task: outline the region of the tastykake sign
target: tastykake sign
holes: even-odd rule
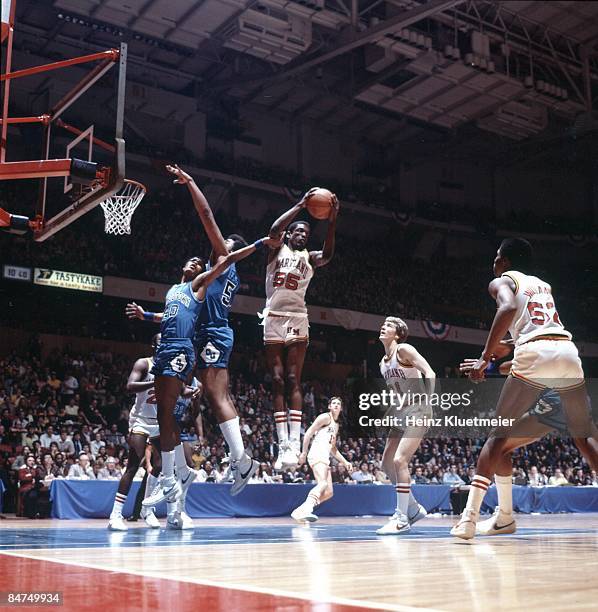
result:
[[[51,269],[35,268],[34,277],[34,283],[40,285],[69,289],[101,293],[103,289],[103,281],[102,277],[93,275],[70,272]]]

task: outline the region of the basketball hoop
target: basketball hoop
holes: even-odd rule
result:
[[[131,229],[130,225],[133,214],[146,193],[146,187],[140,183],[132,180],[125,179],[124,185],[118,193],[109,197],[104,201],[100,203],[105,215],[105,232],[114,235],[120,235],[131,234]]]

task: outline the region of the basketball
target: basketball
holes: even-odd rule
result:
[[[332,199],[333,195],[332,192],[324,188],[318,188],[313,195],[311,195],[307,201],[307,209],[311,216],[317,219],[327,219],[330,213],[330,209],[332,205]]]

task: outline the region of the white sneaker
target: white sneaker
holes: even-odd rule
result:
[[[282,463],[284,468],[288,468],[290,467],[294,468],[298,466],[298,459],[300,452],[299,441],[294,439],[288,442],[286,446],[285,451],[282,455]]]
[[[197,479],[199,475],[197,471],[193,469],[189,469],[189,472],[185,478],[178,479],[180,484],[182,493],[181,497],[183,497],[193,482]]]
[[[426,509],[419,503],[417,511],[410,515],[408,508],[408,520],[410,525],[412,525],[418,521],[426,517],[427,513]]]
[[[182,529],[185,530],[190,529],[194,529],[195,526],[191,517],[183,511],[180,512],[180,516],[182,523]]]
[[[159,521],[155,515],[154,512],[155,509],[152,507],[148,508],[142,507],[140,515],[141,517],[151,529],[159,529],[160,525]]]
[[[124,521],[122,515],[115,515],[111,516],[108,524],[108,530],[113,531],[117,531],[124,532],[128,531],[128,528]]]
[[[399,513],[396,518],[391,518],[383,527],[379,528],[376,532],[377,535],[396,535],[410,531],[410,525],[408,520],[406,516]]]
[[[308,508],[305,503],[298,507],[291,513],[291,517],[298,522],[302,523],[305,522],[314,522],[318,520],[318,518],[309,507]]]
[[[142,507],[153,507],[165,500],[172,503],[179,500],[183,493],[182,487],[178,480],[174,478],[170,478],[168,479],[163,479],[160,484],[151,495],[145,498],[142,502]],[[191,477],[192,471],[190,471],[189,477]],[[193,479],[195,479],[195,475],[193,475]]]
[[[257,471],[259,467],[259,462],[251,459],[246,455],[245,456],[244,467],[241,467],[241,461],[233,461],[231,464],[231,472],[234,478],[233,484],[230,490],[230,496],[237,496],[245,487],[251,478]]]
[[[191,530],[195,527],[192,519],[184,512],[180,512],[178,511],[167,515],[167,519],[166,524],[167,529],[176,530]]]
[[[476,534],[487,536],[505,534],[511,534],[516,532],[516,523],[512,514],[506,514],[500,511],[500,507],[497,506],[492,516],[476,525]]]
[[[279,444],[278,455],[273,467],[277,471],[281,471],[283,468],[283,459],[287,451],[288,445],[288,440],[282,440]]]
[[[476,524],[478,515],[475,511],[466,508],[463,512],[459,521],[450,531],[451,535],[458,537],[465,540],[473,539],[476,533]]]

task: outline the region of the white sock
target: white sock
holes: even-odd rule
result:
[[[397,495],[397,510],[406,517],[408,514],[408,510],[410,491],[410,483],[397,483],[396,487],[395,487]]]
[[[508,515],[512,514],[513,510],[512,503],[512,480],[511,476],[505,476],[495,475],[495,481],[497,489],[498,503],[501,512]]]
[[[111,517],[115,517],[119,516],[122,517],[122,510],[128,496],[117,492],[115,498],[113,508],[111,513]]]
[[[304,503],[311,513],[313,510],[319,503],[319,496],[314,492],[310,492],[305,502]]]
[[[148,477],[146,483],[145,493],[144,498],[147,498],[151,493],[156,485],[159,479],[149,472]]]
[[[229,449],[231,461],[238,461],[245,455],[245,450],[242,438],[239,421],[239,416],[218,424],[221,430]]]
[[[186,462],[185,454],[184,450],[183,443],[179,443],[174,449],[175,463],[176,468],[177,478],[185,478],[189,472],[189,468]]]
[[[287,414],[285,410],[280,412],[274,412],[274,416],[276,427],[277,436],[279,444],[283,442],[288,440],[289,434],[288,436]]]
[[[174,503],[167,502],[167,515],[170,516],[177,513],[178,511],[178,502],[174,502]]]
[[[476,474],[473,479],[470,487],[466,506],[466,510],[473,511],[476,516],[479,515],[480,508],[483,500],[491,481],[487,478]]]
[[[188,489],[184,491],[183,496],[179,499],[177,503],[178,503],[177,511],[182,512],[185,510],[186,504],[186,499],[189,489]]]
[[[162,465],[162,473],[165,479],[170,479],[174,478],[175,452],[176,451],[161,451]]]
[[[409,515],[412,515],[419,511],[419,504],[410,489],[408,507]]]
[[[300,438],[301,427],[302,419],[302,410],[289,410],[290,423],[289,428],[289,438],[292,440],[299,440]]]

